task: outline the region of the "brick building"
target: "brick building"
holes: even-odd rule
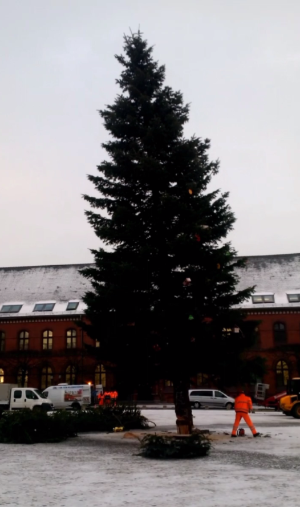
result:
[[[101,336],[97,342],[88,337],[77,324],[84,318],[85,307],[81,299],[84,292],[90,288],[89,283],[78,271],[86,265],[63,265],[30,267],[0,268],[0,382],[16,382],[44,388],[49,384],[85,382],[101,383],[112,389],[114,385],[114,366],[101,358]],[[240,280],[238,289],[256,285],[255,292],[251,298],[242,305],[249,319],[260,321],[258,329],[259,339],[254,349],[246,351],[247,356],[258,355],[266,358],[267,372],[264,379],[257,380],[270,384],[269,395],[282,391],[291,377],[300,374],[300,253],[287,255],[255,256],[248,258],[246,269],[239,272]],[[154,397],[162,400],[169,399],[172,395],[172,383],[168,380],[163,380],[154,387]],[[203,372],[199,372],[196,380],[197,386],[206,385],[208,380]]]
[[[247,314],[247,319],[260,321],[258,330],[259,339],[255,349],[247,352],[247,356],[258,354],[266,359],[267,373],[262,381],[270,385],[268,394],[272,395],[285,389],[289,378],[300,375],[300,254],[287,254],[283,255],[255,256],[247,258],[247,269],[239,271],[240,281],[238,289],[255,285],[255,292],[249,300],[244,302],[242,306]]]
[[[49,385],[63,382],[72,383],[101,383],[108,388],[114,385],[112,365],[100,360],[100,341],[94,341],[86,335],[77,323],[84,318],[85,305],[80,299],[89,286],[88,282],[78,272],[85,265],[65,265],[63,266],[49,266],[4,268],[0,268],[0,382],[8,382],[34,386],[43,389]]]

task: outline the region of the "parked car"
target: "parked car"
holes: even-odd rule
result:
[[[189,399],[192,406],[197,409],[206,407],[211,408],[224,408],[228,410],[232,409],[234,406],[234,398],[228,396],[224,393],[218,390],[214,389],[193,389],[189,391]]]
[[[46,400],[39,391],[38,389],[31,387],[21,388],[16,384],[12,384],[0,383],[0,416],[3,411],[11,411],[25,409],[25,408],[37,411],[38,410],[50,411],[54,408],[50,400]]]

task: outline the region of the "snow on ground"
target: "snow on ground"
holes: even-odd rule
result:
[[[222,434],[222,438],[216,442],[209,457],[192,460],[164,461],[150,460],[137,456],[138,444],[136,440],[123,439],[123,434],[89,434],[58,444],[40,444],[33,446],[0,444],[1,460],[0,489],[0,505],[12,507],[92,507],[100,505],[106,507],[221,507],[233,507],[237,506],[250,507],[261,505],[265,507],[293,507],[299,504],[300,438],[300,421],[276,412],[252,414],[253,421],[259,431],[270,434],[271,438],[252,438],[246,425],[246,437],[233,439],[223,433],[230,433],[234,418],[234,411],[200,410],[194,412],[196,426]],[[144,410],[144,415],[157,424],[157,429],[175,430],[175,419],[173,410]]]
[[[280,412],[269,411],[267,412],[257,412],[250,415],[257,430],[265,435],[270,433],[272,440],[269,438],[260,439],[253,439],[249,428],[243,421],[239,426],[245,429],[246,434],[246,438],[232,439],[232,444],[242,450],[261,452],[265,452],[273,455],[276,438],[276,455],[284,456],[300,456],[300,420],[289,417]],[[235,411],[217,410],[193,410],[194,420],[194,425],[201,429],[209,429],[212,431],[224,433],[224,432],[231,433],[235,415]],[[175,420],[173,410],[159,411],[145,410],[144,414],[149,420],[153,420],[161,429],[170,429],[171,425],[175,430]]]

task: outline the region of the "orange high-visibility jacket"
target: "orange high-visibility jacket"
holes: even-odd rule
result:
[[[235,400],[235,403],[234,408],[236,412],[240,412],[247,413],[251,410],[252,410],[252,402],[251,398],[242,393],[240,395],[239,394]]]

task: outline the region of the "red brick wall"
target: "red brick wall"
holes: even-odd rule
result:
[[[69,318],[22,319],[0,322],[0,331],[4,331],[6,336],[5,352],[0,352],[0,366],[5,372],[5,382],[16,382],[18,366],[27,361],[29,372],[29,384],[40,388],[41,372],[42,368],[47,365],[51,367],[53,372],[52,385],[66,381],[65,374],[67,366],[71,364],[76,366],[77,372],[77,382],[94,382],[94,374],[96,365],[103,362],[96,358],[94,354],[89,354],[84,347],[84,343],[94,345],[93,341],[76,325],[76,320]],[[283,390],[281,386],[276,385],[276,376],[275,371],[277,362],[283,360],[288,364],[290,377],[298,376],[298,362],[300,358],[300,312],[285,311],[274,313],[266,312],[249,312],[247,320],[262,320],[259,326],[260,338],[260,345],[247,353],[248,357],[259,355],[266,358],[267,372],[262,381],[271,385],[267,395],[272,395]],[[273,324],[278,321],[286,323],[287,345],[278,347],[274,342]],[[77,349],[66,349],[66,333],[68,329],[77,329]],[[48,351],[42,349],[42,332],[48,329],[53,332],[53,349]],[[24,353],[18,352],[19,346],[19,335],[21,331],[29,331],[29,351]],[[154,396],[171,402],[172,394],[171,389],[162,389],[160,384],[160,392]],[[107,375],[107,388],[113,388],[114,384],[113,368],[106,365]]]
[[[11,383],[15,383],[17,379],[17,371],[21,365],[26,364],[28,368],[29,374],[28,385],[35,387],[41,387],[41,375],[43,367],[47,366],[51,367],[53,374],[52,385],[66,381],[66,368],[70,365],[75,365],[77,371],[76,382],[81,383],[91,382],[94,383],[95,375],[95,369],[98,363],[104,364],[107,373],[106,378],[107,384],[107,388],[112,388],[114,384],[113,368],[109,367],[92,353],[88,352],[83,344],[94,345],[94,341],[85,334],[76,324],[78,317],[74,320],[65,318],[60,319],[56,318],[29,320],[23,319],[11,321],[0,321],[0,331],[5,331],[5,348],[4,352],[0,352],[0,368],[4,370],[5,376],[5,382]],[[76,329],[77,335],[77,348],[66,349],[66,340],[67,330]],[[29,346],[28,351],[19,351],[19,336],[21,331],[27,331],[29,334]],[[53,331],[53,338],[52,349],[48,350],[43,350],[43,338],[42,333],[47,330]]]
[[[267,395],[270,396],[282,391],[285,388],[276,383],[276,364],[280,361],[285,361],[289,369],[290,378],[299,375],[298,368],[298,362],[300,359],[300,312],[285,311],[283,310],[276,313],[264,312],[250,313],[247,318],[249,320],[260,320],[259,330],[260,336],[260,344],[256,349],[248,352],[248,356],[260,355],[266,359],[267,372],[263,380],[266,383],[270,385]],[[286,344],[279,345],[274,342],[274,334],[273,327],[276,322],[283,322],[286,327],[286,334],[287,340]]]

